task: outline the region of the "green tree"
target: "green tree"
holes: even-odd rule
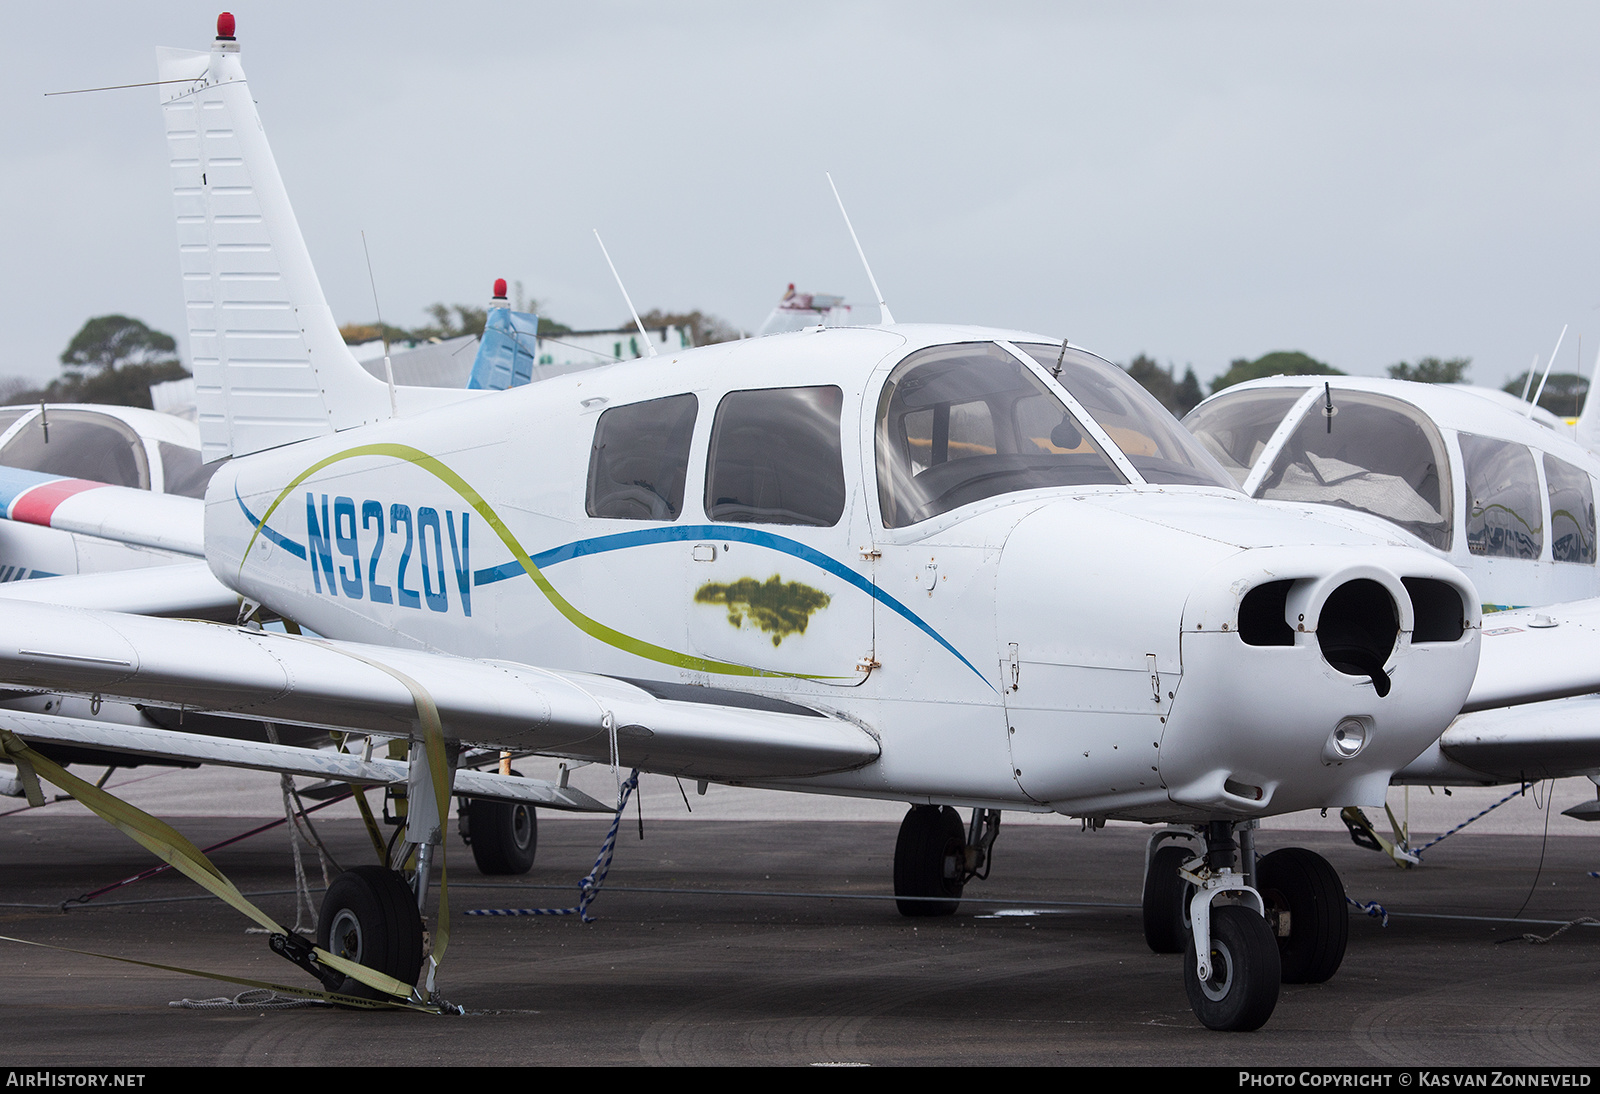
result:
[[[1426,357],[1419,360],[1414,366],[1402,361],[1388,367],[1388,375],[1393,379],[1426,383],[1464,383],[1472,358],[1454,358],[1442,360],[1436,357]]]
[[[1580,375],[1568,373],[1551,373],[1539,399],[1539,405],[1559,417],[1576,417],[1581,411],[1590,383]],[[1504,386],[1502,390],[1523,399],[1529,373],[1525,371]],[[1532,377],[1532,386],[1527,388],[1528,398],[1538,389],[1542,373],[1535,373]]]
[[[647,328],[667,326],[679,326],[688,328],[693,346],[700,346],[735,340],[743,336],[738,328],[715,316],[697,309],[689,312],[667,312],[660,309],[653,309],[640,316],[640,322]],[[620,326],[631,326],[631,316],[629,321]]]
[[[1192,367],[1187,368],[1182,381],[1175,381],[1173,366],[1163,367],[1141,352],[1126,367],[1127,373],[1176,416],[1182,417],[1204,398]]]
[[[59,359],[70,373],[111,370],[129,364],[164,364],[177,362],[175,340],[168,334],[149,328],[140,320],[119,315],[109,315],[89,319],[73,338]]]
[[[149,385],[190,376],[176,356],[176,342],[170,335],[150,328],[137,319],[117,315],[91,318],[74,337],[60,359],[66,367],[62,376],[39,388],[8,392],[7,403],[67,402],[95,403],[152,408]]]
[[[1276,375],[1343,375],[1343,372],[1298,351],[1274,351],[1252,361],[1245,359],[1236,359],[1230,363],[1230,368],[1211,382],[1211,394],[1245,381]]]

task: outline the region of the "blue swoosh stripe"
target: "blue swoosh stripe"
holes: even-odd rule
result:
[[[831,557],[800,542],[745,526],[724,524],[649,528],[576,541],[530,556],[539,569],[576,558],[644,545],[689,540],[717,540],[752,544],[788,554],[828,572],[864,592],[915,626],[956,657],[993,689],[986,677],[942,636],[901,602]],[[514,560],[508,563],[474,572],[474,585],[481,585],[525,575],[521,565]]]
[[[238,492],[236,483],[235,488],[236,500],[241,510],[248,521],[272,542],[278,545],[290,553],[303,560],[307,558],[306,548],[288,539],[265,525],[249,511]]]

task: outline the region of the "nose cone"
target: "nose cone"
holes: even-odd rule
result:
[[[1267,814],[1314,807],[1381,803],[1390,777],[1428,746],[1460,711],[1476,671],[1481,620],[1470,584],[1454,567],[1422,552],[1392,545],[1342,546],[1256,547],[1219,562],[1199,578],[1185,606],[1180,644],[1184,672],[1161,746],[1160,772],[1174,804],[1210,813]]]

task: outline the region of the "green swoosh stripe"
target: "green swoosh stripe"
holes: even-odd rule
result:
[[[844,679],[837,677],[777,672],[708,659],[660,647],[625,634],[586,616],[566,600],[550,583],[488,503],[465,480],[438,459],[411,446],[394,443],[376,443],[349,449],[318,461],[291,481],[264,512],[241,557],[240,574],[251,549],[277,507],[302,483],[317,472],[339,461],[366,456],[385,456],[408,462],[429,472],[456,491],[490,527],[557,611],[576,627],[597,640],[642,658],[689,670],[748,677],[791,677],[805,679]]]

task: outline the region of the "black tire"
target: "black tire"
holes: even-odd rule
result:
[[[894,862],[894,887],[896,897],[945,898],[941,899],[899,899],[896,904],[901,915],[913,917],[945,916],[954,914],[964,887],[966,834],[956,811],[951,807],[913,806],[904,818],[898,834]]]
[[[1213,904],[1211,914],[1211,978],[1203,984],[1198,977],[1196,951],[1192,936],[1185,955],[1185,988],[1192,1010],[1206,1028],[1223,1031],[1253,1031],[1265,1024],[1275,1007],[1280,992],[1281,967],[1276,941],[1265,920],[1251,909],[1243,906]]]
[[[1283,848],[1264,857],[1258,865],[1258,888],[1267,906],[1269,923],[1279,922],[1281,914],[1287,912],[1288,934],[1274,933],[1281,957],[1283,983],[1325,983],[1340,967],[1348,942],[1348,909],[1343,885],[1335,869],[1319,854],[1304,848]]]
[[[1184,845],[1168,845],[1159,848],[1152,857],[1145,880],[1142,901],[1144,934],[1148,946],[1155,953],[1183,953],[1191,935],[1189,905],[1195,887],[1178,875],[1178,868],[1196,853]]]
[[[526,804],[471,798],[466,804],[470,812],[469,826],[471,851],[479,871],[486,875],[522,875],[529,871],[535,860],[537,844],[537,824],[535,808]]]
[[[340,874],[330,886],[321,905],[317,937],[320,948],[387,974],[408,985],[415,984],[423,959],[423,926],[414,895],[398,873],[376,865],[362,865]],[[380,999],[388,996],[347,976],[337,991],[369,999]]]

